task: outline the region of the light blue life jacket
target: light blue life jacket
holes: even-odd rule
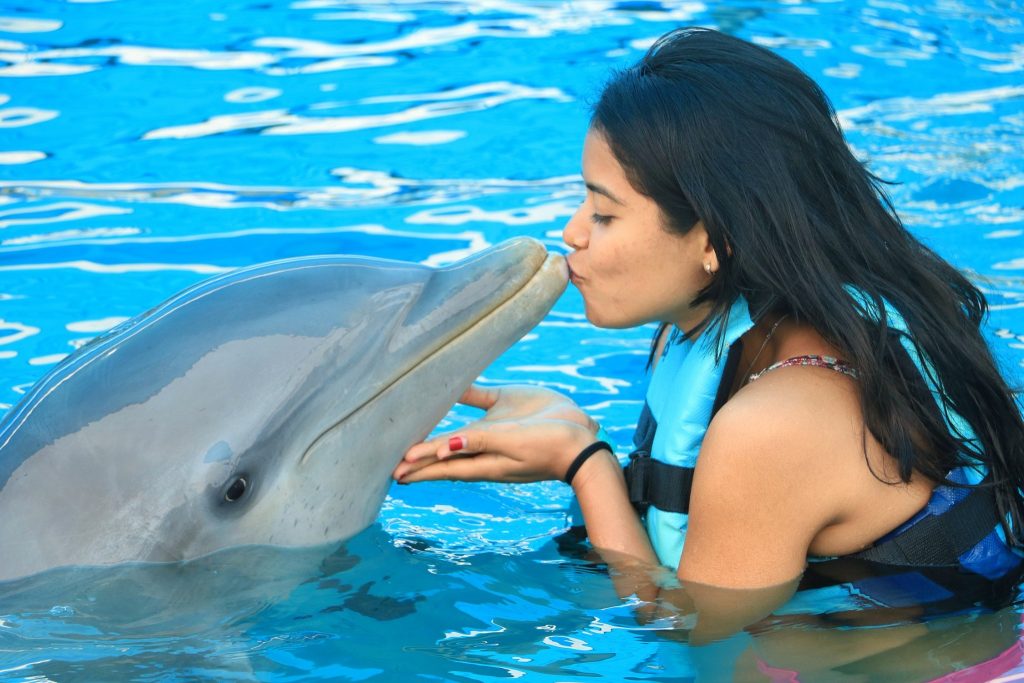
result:
[[[649,454],[656,460],[684,468],[695,468],[700,449],[712,415],[712,411],[727,362],[725,350],[715,349],[715,334],[704,334],[693,340],[668,339],[647,390],[646,407],[657,428]],[[677,566],[683,547],[688,518],[687,513],[667,511],[653,505],[647,510],[645,522],[648,534],[660,561],[673,569]],[[731,308],[724,323],[726,348],[730,347],[753,326],[746,301],[740,297]]]

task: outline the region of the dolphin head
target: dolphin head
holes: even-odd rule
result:
[[[542,318],[566,286],[565,262],[532,240],[517,238],[443,269],[367,258],[329,256],[291,259],[240,270],[199,284],[83,347],[43,378],[0,426],[0,579],[22,576],[56,566],[113,564],[128,561],[181,561],[238,545],[311,546],[345,540],[372,523],[389,486],[390,473],[407,447],[426,436],[477,374]]]

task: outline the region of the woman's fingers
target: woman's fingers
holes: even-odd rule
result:
[[[408,462],[415,462],[425,458],[431,458],[442,459],[448,457],[455,452],[478,452],[475,445],[483,443],[482,439],[478,436],[474,436],[472,447],[470,443],[470,434],[479,434],[465,429],[460,431],[439,435],[409,448],[402,460]]]
[[[437,453],[443,442],[443,437],[436,437],[426,441],[415,444],[407,450],[403,457],[403,461],[412,463],[432,456],[436,457]]]
[[[439,435],[409,448],[393,472],[393,477],[402,483],[435,479],[459,479],[469,481],[534,481],[561,477],[566,452],[579,452],[576,443],[581,440],[580,431],[593,431],[590,419],[572,402],[553,392],[527,387],[488,388],[475,384],[467,388],[460,399],[462,403],[489,411],[486,416],[458,430]],[[447,462],[458,462],[454,465],[440,466]]]
[[[392,473],[392,479],[399,480],[410,472],[423,468],[438,460],[438,452],[444,442],[444,437],[437,437],[415,444],[408,449]]]
[[[465,429],[448,435],[444,435],[413,447],[393,473],[393,477],[401,483],[439,479],[449,479],[466,481],[495,480],[522,480],[515,477],[515,470],[519,463],[516,457],[516,435],[512,431],[488,429]]]
[[[404,460],[401,461],[392,472],[392,478],[396,481],[404,483],[409,474],[425,468],[437,462],[436,458],[429,458],[425,457],[418,460],[411,462]]]
[[[471,482],[478,481],[508,481],[508,475],[502,472],[502,465],[503,457],[495,454],[480,454],[460,457],[456,456],[435,462],[404,474],[398,481],[402,484],[429,481],[445,480]]]
[[[499,398],[500,393],[500,389],[496,388],[489,388],[473,383],[463,393],[458,402],[465,405],[482,409],[486,411],[493,407]]]
[[[508,432],[492,428],[490,429],[465,429],[455,432],[443,439],[442,443],[437,453],[438,459],[442,460],[455,455],[462,455],[488,453],[500,454],[505,452]]]
[[[441,460],[449,458],[456,454],[467,455],[485,450],[488,440],[483,436],[484,430],[463,430],[440,435],[423,442],[416,444],[409,448],[392,474],[394,479],[399,480],[410,472],[421,469]]]

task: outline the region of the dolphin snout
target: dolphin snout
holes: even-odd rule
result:
[[[543,270],[550,257],[542,243],[530,238],[517,238],[499,244],[437,271],[433,274],[403,324],[400,343],[403,347],[411,342],[430,347],[438,347],[460,335],[518,293]],[[548,273],[549,278],[559,272],[561,257],[554,257],[554,273]],[[568,275],[562,265],[561,285],[563,288]]]

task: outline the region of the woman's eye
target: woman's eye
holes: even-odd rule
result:
[[[591,217],[592,222],[599,225],[604,225],[609,224],[613,217],[610,216],[593,213]]]

